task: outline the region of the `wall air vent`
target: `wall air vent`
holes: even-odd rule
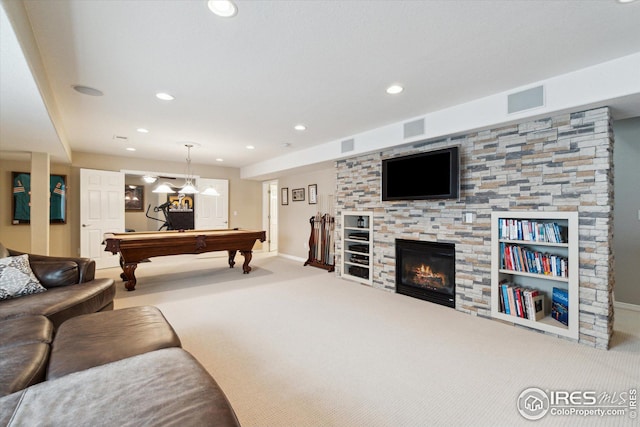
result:
[[[344,153],[349,152],[354,150],[354,139],[347,139],[349,140],[345,140],[341,141],[341,153]]]
[[[413,121],[404,123],[404,139],[411,138],[425,134],[425,119],[419,119]]]
[[[542,106],[544,105],[544,86],[538,86],[526,90],[514,93],[508,95],[508,113],[510,114]]]

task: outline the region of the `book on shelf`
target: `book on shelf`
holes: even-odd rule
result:
[[[527,220],[522,220],[506,218],[501,218],[499,221],[499,238],[506,240],[519,240],[535,242],[558,243],[566,243],[566,227],[562,226],[555,222],[542,222]]]
[[[568,298],[568,291],[565,289],[553,287],[552,299],[551,314],[553,318],[562,323],[568,326],[568,307],[569,303]]]
[[[545,311],[544,294],[540,293],[537,289],[532,289],[519,286],[505,279],[500,282],[499,287],[499,311],[506,314],[516,317],[537,321],[545,316]]]
[[[507,314],[511,314],[511,307],[509,301],[508,292],[508,288],[510,284],[507,280],[502,280],[504,281],[501,281],[499,286],[500,292],[501,298],[502,296],[503,306],[501,310],[501,311]]]
[[[500,254],[500,268],[517,272],[524,272],[564,278],[568,278],[568,258],[558,255],[536,251],[530,249],[519,245],[512,245],[502,242],[499,248]]]
[[[532,320],[537,321],[545,317],[545,307],[544,303],[545,299],[544,295],[538,295],[532,298],[532,313],[535,313],[529,318]]]
[[[520,290],[519,288],[514,286],[511,289],[513,296],[515,308],[515,315],[522,318],[523,317],[522,306],[520,299]]]
[[[507,295],[509,302],[510,310],[510,314],[514,316],[517,316],[517,309],[513,292],[514,287],[513,283],[509,283],[509,286],[505,287],[507,288]]]

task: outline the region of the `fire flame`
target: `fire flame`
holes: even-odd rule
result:
[[[414,269],[415,277],[415,281],[420,284],[427,285],[435,287],[446,287],[446,274],[439,272],[434,272],[431,267],[432,266],[422,264]]]

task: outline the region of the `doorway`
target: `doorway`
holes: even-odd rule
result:
[[[125,231],[125,213],[123,208],[125,204],[124,183],[124,174],[117,172],[87,169],[80,169],[80,239],[80,256],[94,259],[98,269],[118,266],[119,257],[105,251],[104,234],[108,232],[114,232],[119,233]]]
[[[133,184],[142,187],[142,193],[143,205],[141,210],[127,210],[125,217],[125,228],[129,231],[156,231],[163,227],[166,219],[170,217],[171,226],[177,229],[224,229],[229,227],[229,217],[228,213],[229,199],[229,181],[225,179],[211,179],[193,175],[194,183],[201,190],[210,187],[218,191],[216,196],[203,195],[199,193],[185,197],[184,203],[180,203],[179,194],[154,193],[153,189],[161,183],[165,183],[172,187],[178,187],[183,184],[185,175],[172,173],[128,170],[121,170],[125,175],[125,183],[129,185]],[[157,180],[150,183],[145,183],[142,178],[146,175],[156,176]],[[166,216],[158,208],[167,202],[171,202]]]

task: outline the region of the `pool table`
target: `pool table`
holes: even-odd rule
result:
[[[184,254],[197,254],[215,251],[228,251],[228,260],[230,268],[234,268],[236,252],[240,251],[244,257],[243,273],[248,274],[251,270],[249,263],[252,258],[252,249],[257,239],[264,243],[266,236],[265,231],[256,231],[237,229],[220,229],[216,230],[181,230],[145,232],[105,233],[106,251],[120,255],[120,265],[123,271],[121,278],[126,281],[125,288],[130,291],[135,290],[136,283],[135,270],[140,262],[147,261],[150,257]]]

